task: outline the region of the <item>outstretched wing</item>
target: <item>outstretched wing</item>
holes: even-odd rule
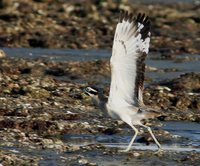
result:
[[[118,105],[122,106],[133,105],[143,105],[143,97],[142,97],[144,77],[145,65],[144,61],[148,53],[149,48],[150,36],[150,22],[148,18],[143,14],[138,14],[137,18],[134,18],[132,14],[128,14],[128,12],[122,12],[120,16],[119,22],[117,25],[115,33],[112,54],[110,61],[111,65],[111,84],[109,97],[108,102],[111,105]]]

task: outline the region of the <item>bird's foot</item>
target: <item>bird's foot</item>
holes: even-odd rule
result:
[[[153,154],[162,154],[160,153],[164,152],[164,148],[163,150],[160,146],[159,149]]]
[[[125,148],[127,149],[119,150],[117,151],[120,152],[124,153],[129,151],[131,149],[129,148]]]
[[[129,152],[126,150],[117,150],[119,151],[117,152],[124,153]]]

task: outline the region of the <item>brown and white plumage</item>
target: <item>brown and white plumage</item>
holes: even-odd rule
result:
[[[115,105],[116,102],[126,106],[133,105],[137,105],[143,104],[142,92],[143,90],[144,73],[145,67],[144,61],[149,49],[150,35],[150,22],[147,17],[143,14],[143,15],[139,14],[136,19],[132,15],[127,12],[122,12],[118,23],[116,29],[114,38],[113,49],[111,60],[111,86],[110,90],[109,103]]]
[[[111,80],[110,91],[107,103],[104,103],[106,109],[108,113],[111,117],[123,120],[126,123],[131,126],[135,133],[125,152],[129,150],[136,137],[138,133],[137,127],[136,129],[134,125],[138,125],[147,128],[156,143],[159,148],[161,147],[159,143],[151,131],[150,127],[144,125],[141,121],[145,119],[153,118],[159,115],[159,112],[158,112],[146,107],[143,102],[143,86],[145,69],[145,65],[144,61],[149,51],[150,35],[150,23],[149,18],[144,15],[146,14],[138,14],[135,19],[132,14],[128,14],[128,12],[121,12],[120,18],[116,28],[114,38],[112,51],[112,55],[110,60],[111,70]],[[90,90],[92,89],[88,89],[88,94]],[[98,98],[95,99],[98,100]]]
[[[110,61],[111,69],[111,81],[110,92],[107,105],[107,110],[111,117],[118,118],[122,120],[131,126],[135,132],[135,134],[132,139],[129,145],[125,151],[129,150],[137,135],[138,131],[134,125],[139,125],[147,128],[153,138],[158,146],[159,148],[160,145],[149,127],[146,126],[141,123],[141,120],[151,118],[157,115],[155,111],[148,109],[144,106],[143,99],[143,85],[144,79],[145,65],[144,61],[149,51],[150,35],[150,23],[149,18],[144,15],[146,14],[138,14],[137,18],[134,18],[132,14],[128,14],[128,12],[122,12],[120,16],[119,22],[117,25],[115,33],[112,54]]]

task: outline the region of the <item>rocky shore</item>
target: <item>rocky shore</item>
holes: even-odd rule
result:
[[[152,23],[152,29],[151,50],[161,52],[162,56],[166,57],[170,57],[175,54],[184,53],[199,53],[198,47],[200,42],[199,35],[200,21],[199,17],[200,11],[198,5],[190,4],[177,3],[162,5],[157,4],[149,5],[144,4],[123,2],[115,3],[111,1],[92,1],[86,0],[82,1],[48,0],[1,0],[0,3],[0,47],[35,47],[74,48],[93,49],[97,48],[106,49],[111,49],[115,26],[118,20],[119,12],[121,10],[128,10],[137,13],[142,12],[150,16]]]
[[[0,60],[1,65],[0,96],[0,135],[2,139],[0,144],[3,149],[0,158],[2,158],[1,163],[6,164],[22,164],[24,160],[28,163],[33,161],[37,163],[43,159],[46,160],[45,156],[41,158],[36,155],[33,157],[29,156],[26,151],[23,156],[16,150],[16,152],[8,149],[24,149],[31,151],[38,151],[42,150],[58,152],[63,156],[67,151],[77,154],[81,154],[85,151],[88,153],[96,151],[108,154],[121,155],[116,149],[111,150],[101,145],[89,145],[84,147],[80,146],[75,147],[63,141],[61,136],[65,134],[83,134],[102,135],[100,134],[111,135],[115,134],[122,135],[128,135],[132,133],[130,129],[124,124],[104,116],[104,114],[93,106],[89,97],[84,94],[83,88],[91,84],[101,85],[106,94],[108,93],[109,83],[102,84],[102,80],[108,79],[110,74],[108,62],[103,60],[90,62],[55,62],[42,59],[32,59],[11,58],[7,57]],[[167,116],[165,120],[184,120],[198,122],[200,121],[200,116],[199,112],[200,100],[198,92],[200,88],[200,74],[196,73],[187,73],[178,78],[173,79],[148,86],[145,90],[144,95],[145,103],[152,107],[159,107]],[[166,131],[160,129],[155,132],[162,144],[170,141],[174,142],[174,136]],[[142,136],[141,141],[147,144],[152,142],[151,137],[141,129]],[[128,155],[132,156],[137,155],[144,157],[148,154],[143,151],[133,151]],[[179,137],[175,141],[180,142],[185,138]],[[82,158],[86,160],[84,154],[83,157],[77,157],[74,162]],[[69,157],[64,157],[63,162],[68,162]],[[158,120],[151,123],[158,125]],[[198,161],[200,157],[196,157]],[[178,152],[176,155],[180,155]]]
[[[165,152],[157,153],[153,151],[133,150],[126,154],[120,153],[118,148],[110,148],[99,144],[91,143],[83,145],[71,145],[63,136],[72,134],[111,136],[115,134],[122,136],[128,135],[132,136],[133,131],[121,122],[109,118],[92,105],[90,98],[84,94],[83,89],[89,85],[95,85],[102,88],[107,95],[109,90],[110,69],[108,60],[102,60],[87,62],[63,62],[51,61],[41,58],[36,59],[20,58],[12,58],[8,56],[0,59],[0,165],[59,165],[94,166],[103,161],[105,166],[112,159],[112,164],[121,165],[143,164],[150,165],[156,164],[165,165],[171,163],[175,165],[197,165],[200,161],[200,154],[196,152]],[[158,55],[158,59],[167,60],[172,59],[179,60],[176,55],[199,53],[200,6],[191,4],[173,4],[161,5],[157,4],[151,5],[120,3],[114,3],[110,1],[90,1],[90,3],[84,1],[44,0],[0,0],[0,47],[34,47],[57,48],[102,49],[111,49],[112,42],[115,26],[118,20],[118,10],[125,9],[136,13],[144,12],[151,16],[152,24],[152,34],[151,51]],[[145,104],[151,107],[157,107],[167,115],[164,121],[183,121],[200,122],[200,73],[188,72],[176,78],[155,82],[150,78],[146,77],[147,86],[144,92]],[[161,124],[155,119],[149,124],[155,127],[155,134],[162,144],[183,142],[186,138],[177,136],[158,128]],[[140,133],[141,137],[136,141],[147,145],[153,142],[148,133],[141,128]],[[190,56],[184,61],[199,60]],[[154,70],[148,66],[147,71]],[[163,71],[168,72],[176,68]],[[98,159],[94,160],[97,155]]]

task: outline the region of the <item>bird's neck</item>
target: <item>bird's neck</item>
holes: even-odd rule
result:
[[[101,94],[97,94],[99,95],[92,98],[93,100],[94,105],[104,111],[106,110],[106,104],[108,99],[107,98],[104,94],[100,93]]]

